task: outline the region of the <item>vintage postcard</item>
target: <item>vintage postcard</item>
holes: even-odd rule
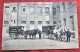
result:
[[[17,3],[4,3],[3,17],[3,21],[2,36],[2,50],[34,50],[49,49],[77,49],[79,48],[78,43],[78,30],[77,15],[76,2],[21,2]]]

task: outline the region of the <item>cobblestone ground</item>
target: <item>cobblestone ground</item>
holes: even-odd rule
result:
[[[71,42],[60,42],[55,40],[45,39],[12,39],[4,41],[2,43],[2,50],[25,50],[38,49],[65,49],[68,48],[66,49],[73,48],[78,48],[78,42],[76,41],[71,40]]]

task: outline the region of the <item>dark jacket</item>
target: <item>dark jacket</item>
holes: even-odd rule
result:
[[[66,32],[68,37],[72,36],[71,35],[71,32],[69,31]]]
[[[41,31],[37,32],[40,34],[38,35],[41,35]]]

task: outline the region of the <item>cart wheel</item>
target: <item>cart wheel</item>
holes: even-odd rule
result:
[[[10,34],[10,38],[12,39],[12,34]]]
[[[13,39],[15,38],[15,34],[10,34],[10,38]]]
[[[18,39],[21,39],[21,34],[19,34],[18,37]]]
[[[15,34],[13,34],[12,37],[14,40],[16,38]]]

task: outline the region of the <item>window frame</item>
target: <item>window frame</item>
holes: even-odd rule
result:
[[[30,21],[30,24],[35,24],[35,22],[34,21]]]
[[[34,6],[30,6],[30,14],[33,15],[35,14],[35,7]],[[32,8],[34,8],[32,12],[31,11]]]
[[[18,8],[14,7],[13,8],[13,12],[14,12],[18,11],[16,9]]]
[[[38,14],[41,15],[42,15],[42,7],[38,7]],[[40,13],[39,11],[40,9]]]
[[[50,24],[50,21],[46,21],[46,24]]]
[[[57,24],[57,21],[53,21],[53,24]]]
[[[21,24],[26,24],[26,21],[21,21]]]
[[[42,24],[42,21],[38,21],[38,24]]]
[[[53,10],[53,16],[56,15],[56,8],[53,8],[52,12]]]
[[[50,8],[49,7],[45,7],[45,11],[46,15],[49,15],[50,13]]]
[[[4,21],[4,24],[9,24],[9,21]]]

